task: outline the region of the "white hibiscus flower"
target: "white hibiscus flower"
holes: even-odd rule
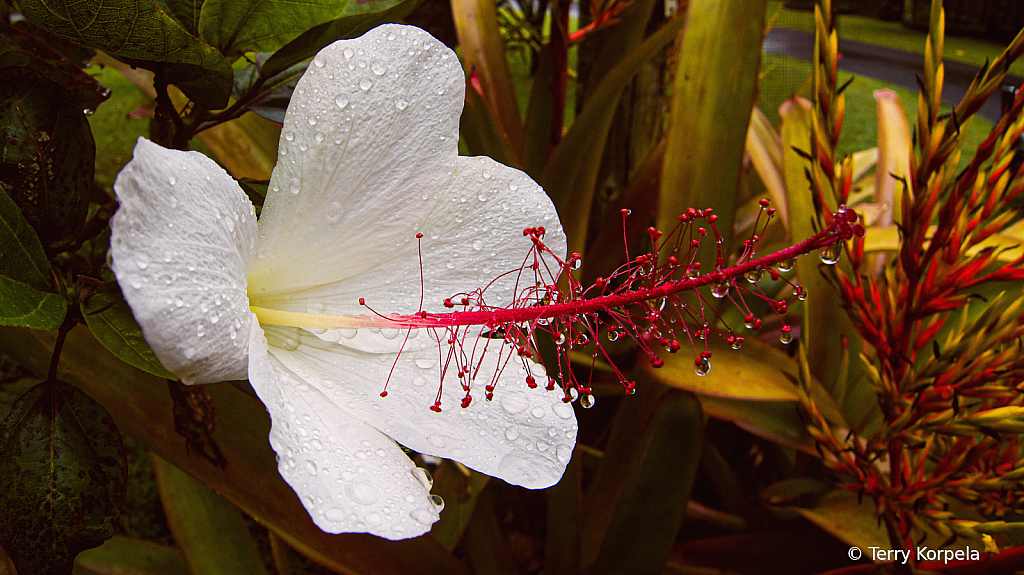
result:
[[[511,348],[499,340],[464,341],[454,347],[427,330],[313,329],[280,326],[270,311],[336,315],[334,325],[367,313],[358,298],[382,313],[412,314],[422,310],[447,313],[442,301],[451,295],[485,287],[490,304],[510,304],[515,293],[514,274],[494,280],[501,273],[520,268],[533,243],[521,233],[525,227],[546,226],[546,244],[557,254],[565,254],[565,241],[553,207],[541,188],[523,173],[485,158],[457,157],[458,127],[464,96],[464,74],[453,52],[420,29],[386,24],[355,40],[339,41],[317,54],[295,90],[283,127],[278,158],[258,227],[252,205],[231,177],[200,153],[171,151],[141,139],[115,186],[121,205],[112,222],[111,265],[145,336],[162,363],[189,385],[248,377],[273,419],[270,441],[279,458],[279,469],[319,527],[328,532],[367,532],[395,540],[424,534],[438,517],[440,499],[429,496],[429,481],[395,442],[424,454],[453,459],[481,472],[533,489],[557,483],[570,457],[578,428],[561,390],[529,389],[519,358],[506,364]],[[432,411],[445,361],[474,347],[480,366],[468,408],[459,407],[465,392],[452,367],[442,383],[442,412]],[[485,399],[484,384],[496,384],[493,402]],[[422,269],[416,233],[422,233]],[[529,366],[538,379],[543,368]]]

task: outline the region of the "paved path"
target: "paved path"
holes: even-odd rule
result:
[[[923,69],[923,55],[855,41],[839,39],[839,50],[842,55],[838,65],[841,70],[876,79],[917,92],[919,88],[916,79]],[[768,53],[785,55],[808,61],[813,58],[814,33],[782,28],[773,28],[765,38],[764,49]],[[977,72],[977,67],[945,59],[945,77],[943,100],[950,104],[959,102]],[[997,92],[981,110],[980,115],[994,121],[1000,117],[1000,96]],[[1023,81],[1020,77],[1008,76],[1003,83],[1019,87]]]

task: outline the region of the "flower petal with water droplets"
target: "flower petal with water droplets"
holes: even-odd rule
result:
[[[424,333],[409,341],[394,368],[395,354],[369,353],[336,345],[299,329],[297,343],[288,350],[271,348],[271,354],[292,374],[320,390],[322,398],[376,428],[415,451],[459,461],[469,467],[513,484],[535,489],[549,487],[559,480],[574,449],[577,425],[572,406],[563,402],[561,390],[530,389],[525,382],[526,374],[518,357],[506,362],[511,349],[499,340],[472,337],[464,343],[466,353],[473,353],[480,366],[468,409],[459,407],[465,394],[451,367],[444,381],[441,413],[431,412],[440,379],[440,366],[448,354],[447,343],[442,350]],[[485,388],[503,365],[492,402],[485,399]],[[542,367],[531,363],[530,370],[538,380],[546,381]],[[390,374],[387,396],[379,397]]]
[[[257,305],[268,306],[268,298],[352,276],[385,264],[400,249],[415,242],[413,223],[429,212],[454,172],[464,89],[464,73],[454,53],[427,33],[411,26],[383,25],[356,39],[337,42],[321,51],[314,60],[324,65],[310,66],[297,85],[289,105],[279,145],[278,164],[274,170],[260,224],[260,250],[256,267],[250,277],[250,296]]]
[[[418,536],[428,531],[438,517],[438,511],[430,498],[429,489],[418,480],[412,462],[393,440],[336,405],[321,382],[305,373],[297,373],[277,358],[285,351],[269,347],[262,329],[255,324],[251,336],[249,374],[251,384],[269,412],[272,420],[270,442],[278,457],[279,472],[295,491],[316,525],[328,533],[363,532],[394,540]]]
[[[133,158],[119,174],[114,185],[121,206],[111,220],[111,266],[146,339],[164,366],[189,384],[245,378],[251,315],[248,309],[245,273],[252,264],[257,233],[253,206],[234,180],[213,161],[199,153],[167,150],[140,137]]]

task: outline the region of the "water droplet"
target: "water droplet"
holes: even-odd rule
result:
[[[826,264],[833,265],[840,261],[842,250],[842,244],[838,242],[819,248],[819,257],[822,262]]]
[[[384,520],[380,513],[376,512],[370,512],[365,515],[365,523],[371,527],[377,527],[383,524]],[[401,529],[396,525],[393,529],[396,533],[400,533]]]
[[[343,55],[347,58],[352,58],[354,54],[353,50],[350,48],[345,48],[343,51]]]
[[[434,494],[430,496],[431,502],[434,506],[439,514],[444,508],[444,503],[443,499],[438,495]]]
[[[344,212],[343,207],[339,202],[334,201],[329,204],[325,210],[325,215],[328,221],[335,222],[339,220]]]
[[[330,508],[324,512],[324,516],[327,520],[332,521],[340,521],[344,520],[345,516],[345,512],[341,509],[337,508]]]
[[[432,368],[437,365],[437,358],[430,356],[422,356],[415,359],[415,363],[419,368],[424,369],[428,369]]]
[[[568,395],[570,399],[570,402],[575,402],[579,396],[579,392],[578,391],[575,387],[572,387],[568,389]]]
[[[505,429],[505,436],[507,440],[512,441],[516,440],[520,436],[520,432],[518,428],[513,426],[511,426]]]
[[[350,499],[357,503],[364,505],[370,505],[377,501],[378,497],[376,488],[369,481],[358,481],[346,485],[344,490]]]
[[[759,266],[745,273],[744,276],[747,281],[752,284],[756,284],[762,279],[764,272],[764,268]]]
[[[363,91],[369,90],[372,86],[372,81],[368,78],[362,78],[359,82],[359,86]]]
[[[566,464],[570,461],[572,454],[572,449],[569,445],[561,444],[556,447],[556,457],[561,463]]]
[[[617,341],[619,339],[620,335],[618,331],[616,330],[610,329],[607,333],[607,337],[608,341],[613,342]]]
[[[206,334],[205,324],[201,322],[198,322],[197,325],[196,331],[197,337],[202,337]]]
[[[323,67],[327,64],[326,63],[325,59],[319,54],[313,59],[313,64],[317,67]]]
[[[802,286],[797,286],[794,291],[794,295],[801,301],[806,301],[807,297],[807,293],[806,289]]]
[[[355,338],[358,332],[354,329],[340,329],[339,332],[340,336],[345,339],[351,339]]]
[[[780,335],[780,342],[787,345],[791,343],[793,339],[793,335],[791,330],[783,330]]]
[[[136,259],[136,263],[137,267],[141,270],[145,270],[148,266],[148,261],[143,258],[139,257],[141,258]]]
[[[558,332],[555,336],[554,340],[557,346],[558,345],[562,345],[565,343],[566,339],[565,334],[560,332]]]
[[[294,132],[290,131],[289,131],[284,134],[285,140],[290,142],[294,140],[295,136]]]
[[[695,279],[699,278],[700,274],[699,268],[695,266],[689,266],[686,273],[687,278],[691,279]]]
[[[416,521],[424,525],[431,525],[434,521],[434,515],[430,513],[427,509],[422,508],[418,508],[410,512],[410,516]]]
[[[742,346],[745,340],[745,338],[738,336],[732,337],[731,346],[733,350],[739,350]]]
[[[421,467],[417,467],[412,470],[413,475],[424,488],[429,490],[433,484],[433,479],[429,471]]]
[[[588,409],[592,408],[596,403],[596,398],[591,394],[587,393],[580,396],[580,404],[582,408]]]
[[[568,404],[563,402],[559,402],[552,406],[552,411],[558,416],[563,419],[568,419],[572,417],[574,413],[572,407]]]
[[[345,108],[349,102],[349,97],[345,94],[340,94],[336,96],[335,101],[336,105],[340,108]]]
[[[502,407],[507,413],[512,414],[520,413],[530,407],[530,403],[529,399],[520,395],[516,395],[509,393],[507,393],[503,395],[502,394],[500,402]]]
[[[531,410],[531,414],[536,418],[541,419],[544,415],[544,410],[541,406],[536,406]]]
[[[168,181],[169,185],[173,185],[172,186],[176,184],[176,179],[172,176],[168,178]]]
[[[791,258],[780,261],[777,265],[777,270],[784,272],[788,272],[792,270],[795,266],[796,258]]]
[[[289,187],[289,191],[293,194],[298,194],[301,188],[299,180],[295,179],[290,183]]]
[[[405,99],[400,97],[395,103],[397,109],[402,110],[403,110],[408,106],[409,102]]]
[[[387,70],[387,66],[383,61],[379,60],[374,60],[371,64],[371,70],[377,75],[383,75]]]
[[[174,297],[174,305],[179,308],[183,306],[184,302],[183,298],[179,295]]]
[[[311,475],[316,475],[318,470],[317,465],[314,461],[310,460],[306,460],[306,468],[307,472]]]
[[[707,376],[711,369],[711,364],[709,358],[705,357],[700,357],[698,362],[695,366],[695,373],[699,376]]]
[[[472,242],[472,247],[473,245],[474,250],[482,250],[484,246],[484,241],[481,239],[477,239]]]
[[[314,134],[314,139],[318,142],[322,142],[325,138],[324,132],[318,131]]]
[[[318,121],[318,118],[314,116],[310,116],[307,120],[308,124],[311,126],[316,125]]]

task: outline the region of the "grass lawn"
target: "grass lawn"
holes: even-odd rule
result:
[[[894,48],[923,54],[926,37],[925,33],[905,27],[898,22],[887,22],[862,16],[845,14],[838,17],[838,31],[841,38]],[[990,62],[1004,50],[1004,44],[976,38],[961,37],[946,35],[944,42],[944,58],[980,67],[985,63],[986,59]],[[784,9],[780,0],[770,0],[768,4],[768,18],[777,17],[773,26],[814,32],[813,12]],[[1010,66],[1010,73],[1024,77],[1024,59],[1019,59]]]

